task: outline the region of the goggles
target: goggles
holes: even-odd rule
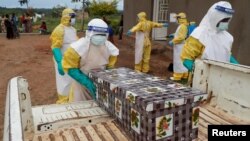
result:
[[[227,8],[217,5],[215,8],[217,10],[221,12],[223,12],[229,14],[233,14],[235,11],[233,9]]]
[[[72,18],[75,18],[76,16],[76,14],[75,13],[71,13],[68,15]]]
[[[99,27],[93,26],[88,26],[88,30],[90,31],[99,32],[108,33],[108,28]]]

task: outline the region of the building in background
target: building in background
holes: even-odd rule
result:
[[[187,18],[191,21],[195,21],[198,25],[210,7],[216,2],[221,0],[136,0],[138,1],[130,0],[124,0],[124,31],[126,31],[130,28],[137,23],[136,18],[136,14],[141,11],[145,11],[148,15],[148,19],[159,22],[164,22],[169,20],[170,13],[176,13],[183,12],[187,13],[188,17]],[[233,0],[226,0],[231,3],[235,12],[229,27],[229,32],[233,35],[234,39],[233,48],[232,47],[233,54],[240,63],[240,64],[249,65],[250,67],[250,56],[249,58],[250,50],[250,10],[249,6],[250,4],[250,0],[243,0],[239,1]],[[171,23],[168,29],[162,30],[162,29],[158,31],[154,30],[152,34],[152,39],[157,40],[163,40],[163,37],[167,34],[173,33],[178,25]]]

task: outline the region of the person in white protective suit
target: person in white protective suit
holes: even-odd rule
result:
[[[209,9],[207,13],[202,20],[199,26],[194,30],[190,36],[186,41],[183,49],[181,55],[181,57],[183,61],[184,66],[191,72],[193,68],[194,60],[197,58],[213,60],[238,64],[236,60],[232,55],[231,50],[233,42],[233,37],[227,30],[233,14],[234,12],[230,3],[225,1],[221,1],[216,3]]]
[[[173,77],[171,77],[169,78],[175,81],[180,81],[184,80],[188,78],[188,71],[186,67],[184,66],[180,57],[181,51],[184,45],[185,39],[187,38],[188,32],[188,27],[187,27],[189,23],[188,24],[187,18],[185,13],[181,12],[176,17],[176,19],[179,25],[175,32],[174,37],[169,43],[170,46],[173,47],[173,53],[174,51],[173,60],[173,68],[174,74],[173,72]]]
[[[72,9],[68,8],[65,8],[62,13],[61,22],[53,31],[50,37],[52,44],[51,46],[54,58],[55,65],[56,79],[56,85],[57,89],[58,99],[56,103],[60,104],[63,103],[67,103],[69,98],[70,89],[71,83],[74,81],[71,77],[64,73],[62,66],[62,57],[64,53],[71,43],[77,40],[78,38],[76,33],[76,29],[72,26],[75,24],[75,13]]]
[[[108,26],[103,20],[99,19],[92,19],[88,24],[88,28],[86,32],[86,37],[81,38],[77,41],[71,44],[69,48],[66,51],[63,58],[63,67],[66,73],[67,73],[75,80],[72,85],[71,94],[69,98],[69,102],[81,101],[83,100],[96,99],[96,88],[92,81],[89,79],[88,74],[91,70],[100,69],[104,70],[105,69],[112,69],[116,62],[118,54],[119,56],[119,51],[111,42],[107,40],[108,36]]]

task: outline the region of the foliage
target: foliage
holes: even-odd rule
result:
[[[199,110],[200,112],[199,108],[197,108],[193,111],[192,120],[194,123],[194,125],[197,125],[198,124],[199,116]]]
[[[109,15],[116,14],[118,12],[116,8],[117,6],[118,1],[117,0],[113,0],[112,2],[101,1],[97,2],[96,0],[92,0],[94,1],[90,3],[89,8],[90,14],[94,16],[100,16]]]
[[[21,6],[25,4],[27,5],[28,8],[28,6],[29,0],[19,0],[19,2]]]
[[[134,125],[137,129],[138,127],[140,123],[139,124],[140,121],[138,117],[139,115],[136,111],[132,110],[131,111],[131,122],[133,127]]]
[[[17,13],[25,13],[26,11],[26,9],[18,8],[11,8],[11,9],[3,7],[0,7],[0,14],[1,16],[6,14]]]
[[[172,118],[167,118],[165,115],[160,121],[158,126],[157,127],[158,131],[157,136],[159,137],[163,137],[167,135],[167,132],[165,131],[169,130],[170,120],[171,122]]]
[[[61,14],[62,12],[66,7],[58,5],[52,8],[52,14],[51,12],[52,17],[56,18],[61,17]]]
[[[32,9],[34,13],[43,14],[45,14],[45,19],[48,30],[48,32],[52,32],[55,27],[59,24],[60,24],[61,14],[61,13],[57,8],[59,7],[55,7],[52,9],[43,9],[45,8],[37,9]],[[16,16],[19,17],[18,21],[19,20],[20,22],[20,16],[24,13],[28,12],[27,11],[27,9],[19,8],[10,8],[0,7],[0,16],[7,14],[17,13],[16,14]],[[106,16],[111,23],[111,25],[114,31],[114,33],[117,33],[118,29],[118,25],[120,20],[120,13],[115,14]],[[90,16],[87,20],[85,17],[84,22],[84,29],[88,28],[87,27],[87,23],[92,19],[97,17],[102,18],[99,16]],[[79,31],[81,28],[81,19],[77,18],[75,28]],[[40,26],[41,24],[41,19],[38,19],[37,22],[33,23],[33,26]],[[59,11],[57,16],[53,15],[53,10],[57,9]],[[38,30],[33,30],[33,32],[38,32]],[[19,24],[19,27],[21,27],[21,24]]]
[[[73,2],[81,2],[83,4],[83,8],[87,8],[88,7],[90,3],[89,0],[70,0]]]
[[[29,16],[34,16],[34,10],[32,8],[28,8],[26,12],[27,14],[28,12]]]

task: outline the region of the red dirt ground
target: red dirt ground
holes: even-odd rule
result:
[[[4,35],[0,35],[0,98],[0,140],[2,140],[3,132],[4,116],[5,106],[5,102],[7,87],[9,79],[16,76],[22,76],[27,79],[29,83],[32,105],[42,105],[55,103],[57,97],[56,92],[54,68],[50,46],[49,35],[21,35],[21,39],[7,40]],[[165,78],[171,76],[171,73],[167,72],[167,67],[171,59],[172,54],[171,50],[167,49],[163,50],[163,45],[158,43],[154,43],[153,48],[153,52],[151,58],[151,74]],[[134,42],[133,38],[129,38],[125,37],[122,41],[118,40],[115,36],[115,40],[120,50],[120,54],[118,58],[117,67],[127,67],[133,69],[134,63]]]

